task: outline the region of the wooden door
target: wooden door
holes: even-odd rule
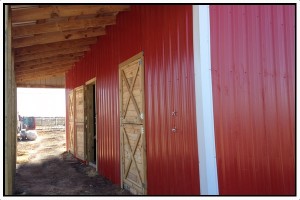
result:
[[[69,143],[68,148],[69,146],[69,150],[73,155],[74,153],[74,92],[73,90],[69,92],[68,99],[68,107],[69,105],[68,114],[68,118],[69,134]]]
[[[84,88],[85,87],[81,86],[75,89],[75,100],[76,98],[75,105],[75,127],[76,125],[75,132],[75,138],[76,136],[75,145],[76,157],[82,160],[85,160],[85,144],[84,117]]]
[[[134,194],[147,194],[146,181],[146,153],[145,126],[144,99],[144,77],[143,54],[141,53],[137,55],[119,65],[120,99],[120,125],[121,163],[121,182],[123,187]]]

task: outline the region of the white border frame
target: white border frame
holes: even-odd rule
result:
[[[219,195],[218,184],[218,178],[216,160],[215,140],[214,131],[213,101],[212,94],[211,64],[210,39],[210,20],[209,5],[193,5],[193,31],[194,53],[195,90],[196,104],[197,141],[198,143],[199,170],[200,176],[200,189],[201,195]]]

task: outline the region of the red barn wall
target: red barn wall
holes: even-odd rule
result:
[[[107,28],[107,35],[99,37],[98,44],[93,45],[83,59],[77,63],[75,67],[66,74],[66,85],[67,91],[83,84],[91,78],[96,77],[97,113],[98,155],[98,170],[100,174],[105,176],[115,183],[120,184],[120,148],[118,70],[118,64],[144,50],[145,68],[145,107],[147,155],[147,178],[148,194],[200,194],[197,145],[193,63],[192,6],[180,6],[132,6],[129,12],[120,13],[117,18],[117,24]],[[175,125],[178,130],[177,134],[172,133],[171,130]],[[176,118],[171,116],[172,111],[177,111]]]
[[[281,6],[277,5],[257,6],[215,6],[210,6],[211,28],[211,48],[214,115],[219,189],[221,195],[234,194],[280,194],[295,195],[295,6]]]

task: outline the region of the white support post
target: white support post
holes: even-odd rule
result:
[[[198,143],[199,169],[200,177],[200,187],[201,195],[219,195],[218,186],[218,180],[216,160],[215,140],[214,131],[213,101],[212,94],[211,64],[210,41],[210,26],[209,5],[193,5],[193,30],[194,52],[194,60],[195,82],[196,106],[197,137]]]

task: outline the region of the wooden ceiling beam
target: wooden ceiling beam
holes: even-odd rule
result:
[[[17,83],[16,87],[17,85],[17,87],[30,88],[65,88],[65,84],[59,84],[61,85],[55,84],[47,84],[41,83],[39,84],[27,82],[28,83],[24,82],[25,83],[21,82],[23,83]]]
[[[47,63],[55,62],[66,61],[71,61],[75,62],[79,61],[81,56],[82,56],[82,53],[76,53],[78,54],[74,54],[59,56],[56,57],[42,58],[34,60],[27,61],[21,62],[15,64],[15,67],[21,67],[19,66],[26,67],[32,66],[36,65],[39,65]]]
[[[86,46],[91,45],[97,43],[97,37],[90,37],[92,38],[87,38],[74,40],[68,41],[57,42],[53,43],[45,44],[30,46],[28,47],[18,48],[14,50],[15,56],[30,54],[34,54],[44,52],[50,51],[63,49],[67,48],[72,49],[76,48],[80,46]]]
[[[66,66],[61,66],[58,70],[57,68],[53,69],[36,70],[34,71],[35,70],[28,72],[16,72],[15,77],[16,75],[16,79],[19,79],[21,77],[32,77],[30,76],[37,78],[35,77],[46,75],[58,73],[62,73],[67,71],[72,68],[72,65],[64,65]]]
[[[37,80],[48,78],[58,77],[60,76],[64,76],[65,74],[65,72],[59,72],[55,73],[52,73],[40,75],[37,77],[30,76],[24,77],[25,76],[21,77],[16,77],[16,82],[17,84],[22,83],[26,81]]]
[[[131,7],[127,5],[60,5],[62,6],[58,6],[42,7],[43,8],[36,7],[16,10],[12,10],[12,23],[17,22],[34,21],[44,19],[62,17],[66,17],[82,15],[100,14],[105,13],[117,12],[124,11],[128,11]]]
[[[42,44],[64,41],[79,39],[84,38],[94,37],[98,36],[105,35],[105,28],[101,27],[97,27],[99,28],[93,28],[86,30],[77,31],[73,31],[59,32],[42,34],[31,37],[20,38],[12,40],[12,44],[13,48],[17,48],[35,45]]]
[[[72,65],[73,66],[75,62],[74,61],[66,60],[65,61],[51,62],[38,65],[26,66],[21,66],[23,65],[15,67],[15,72],[24,71],[41,70],[45,69],[49,69],[60,68],[60,66],[68,65]]]
[[[102,17],[90,19],[80,19],[65,21],[46,23],[37,24],[21,26],[17,26],[12,28],[12,37],[28,36],[36,34],[39,34],[53,32],[57,32],[73,30],[85,29],[95,27],[104,27],[107,25],[112,25],[116,23],[116,16],[104,16]]]
[[[42,71],[34,72],[35,71],[27,72],[21,72],[17,74],[16,75],[16,79],[23,78],[29,78],[33,77],[38,78],[36,77],[47,75],[60,73],[64,73],[70,69],[72,68],[70,67],[65,67],[61,69],[52,69],[54,70],[47,69],[46,71],[46,69]]]
[[[57,50],[46,52],[38,54],[31,54],[27,55],[15,56],[15,63],[26,61],[39,59],[44,58],[55,57],[64,55],[73,54],[82,53],[82,55],[83,55],[85,51],[89,51],[90,49],[90,47],[88,46],[77,47],[79,48],[69,49],[71,48]]]

